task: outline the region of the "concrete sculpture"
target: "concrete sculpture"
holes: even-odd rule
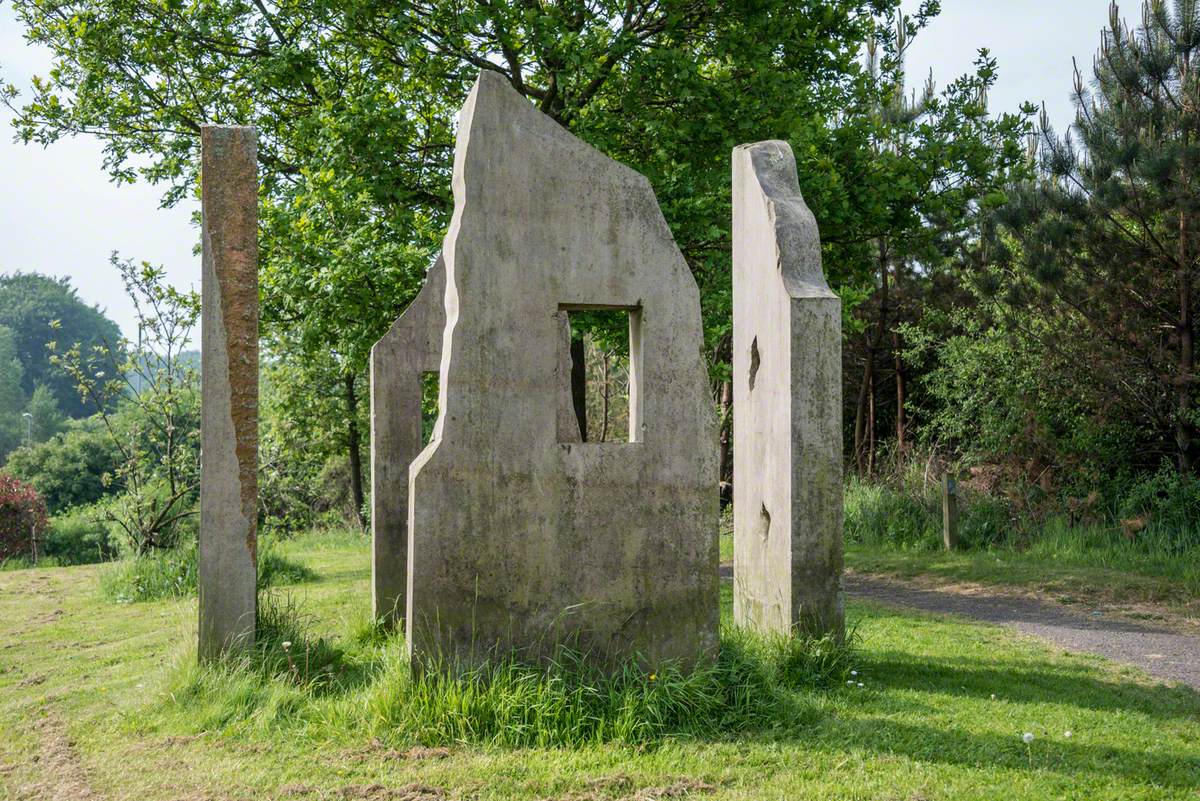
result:
[[[600,663],[636,655],[649,665],[671,660],[687,666],[714,655],[718,640],[716,427],[701,350],[703,340],[698,290],[645,178],[584,144],[517,94],[502,75],[484,70],[461,111],[453,174],[454,216],[444,243],[446,325],[440,364],[440,413],[431,442],[410,467],[408,645],[414,664],[459,667],[515,650],[526,660],[548,659],[563,643],[586,652]],[[629,442],[584,443],[571,419],[565,316],[581,309],[614,309],[628,312],[631,374]]]
[[[409,465],[422,448],[422,380],[424,373],[439,371],[445,315],[444,311],[445,267],[440,256],[427,273],[425,283],[415,299],[372,349],[370,362],[371,380],[372,582],[375,619],[391,623],[403,618],[406,606],[408,531],[408,491]]]
[[[253,127],[203,126],[201,130],[202,261],[201,352],[201,477],[198,578],[199,596],[199,656],[210,660],[231,648],[253,643],[256,619],[256,572],[258,359],[257,206],[256,133]]]
[[[778,632],[841,633],[845,627],[840,584],[842,563],[841,304],[824,279],[817,225],[800,193],[794,157],[786,142],[770,141],[737,147],[733,152],[733,205],[734,549],[734,613],[737,624]]]

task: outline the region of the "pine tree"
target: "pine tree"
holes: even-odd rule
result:
[[[1196,404],[1194,286],[1200,239],[1197,229],[1200,180],[1200,83],[1194,71],[1200,60],[1200,8],[1195,0],[1152,0],[1144,5],[1140,24],[1132,29],[1123,21],[1115,2],[1093,66],[1094,80],[1087,86],[1076,66],[1074,78],[1076,122],[1064,136],[1056,135],[1043,115],[1039,146],[1042,178],[1016,192],[999,218],[1018,247],[997,246],[1001,268],[1008,268],[1010,302],[1044,304],[1073,335],[1075,349],[1086,357],[1086,370],[1158,437],[1160,451],[1173,454],[1181,473],[1195,470],[1200,455]]]

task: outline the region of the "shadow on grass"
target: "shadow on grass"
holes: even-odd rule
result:
[[[796,744],[830,753],[842,753],[859,748],[876,754],[900,757],[920,762],[993,770],[997,769],[1050,771],[1068,777],[1090,777],[1101,774],[1148,785],[1187,789],[1200,785],[1200,760],[1195,753],[1172,749],[1144,751],[1105,745],[1090,745],[1076,741],[1037,739],[1028,748],[1016,733],[1011,737],[907,723],[888,718],[871,716],[850,720],[841,720],[828,730],[828,736],[795,740]]]
[[[1133,712],[1158,720],[1200,720],[1200,694],[1184,686],[1151,685],[1098,678],[1085,666],[1067,666],[1049,663],[1034,663],[1024,667],[998,667],[979,660],[961,657],[944,657],[934,661],[918,661],[904,651],[886,651],[873,654],[862,663],[864,672],[871,677],[875,689],[897,689],[990,700],[992,695],[1004,702],[1017,703],[1070,705],[1089,710]]]

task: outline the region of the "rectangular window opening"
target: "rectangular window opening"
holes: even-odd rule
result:
[[[570,406],[560,414],[560,441],[593,443],[612,442],[637,442],[641,440],[640,387],[641,358],[640,309],[636,307],[562,306],[559,313],[566,317],[561,348],[567,351],[559,357],[562,368],[560,402]]]
[[[439,372],[433,371],[421,373],[421,390],[422,394],[421,405],[421,443],[423,447],[430,442],[439,411],[439,383],[440,379]]]

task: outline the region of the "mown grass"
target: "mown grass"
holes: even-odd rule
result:
[[[432,737],[425,742],[452,742],[448,749],[413,749],[422,737],[394,711],[405,703],[396,640],[368,624],[369,556],[362,541],[325,546],[310,541],[283,551],[313,568],[319,578],[291,588],[263,610],[284,608],[281,620],[264,626],[263,651],[240,667],[202,671],[194,666],[195,601],[184,598],[120,606],[98,602],[98,567],[0,573],[0,731],[0,796],[22,797],[30,785],[48,789],[63,760],[47,758],[49,732],[65,732],[88,784],[98,798],[367,798],[420,784],[426,797],[452,799],[624,799],[681,796],[716,799],[1193,799],[1200,784],[1200,697],[1190,690],[1165,686],[1098,659],[1069,656],[996,628],[854,604],[848,609],[859,638],[849,680],[817,686],[774,676],[783,698],[803,714],[772,717],[778,725],[672,727],[642,743],[588,736],[575,746],[510,744],[484,736]],[[298,656],[319,643],[341,653],[329,661],[314,657],[300,670]],[[426,709],[464,709],[446,699],[421,704]],[[1024,731],[1036,735],[1029,747],[1021,740]],[[550,701],[539,688],[531,697]]]

